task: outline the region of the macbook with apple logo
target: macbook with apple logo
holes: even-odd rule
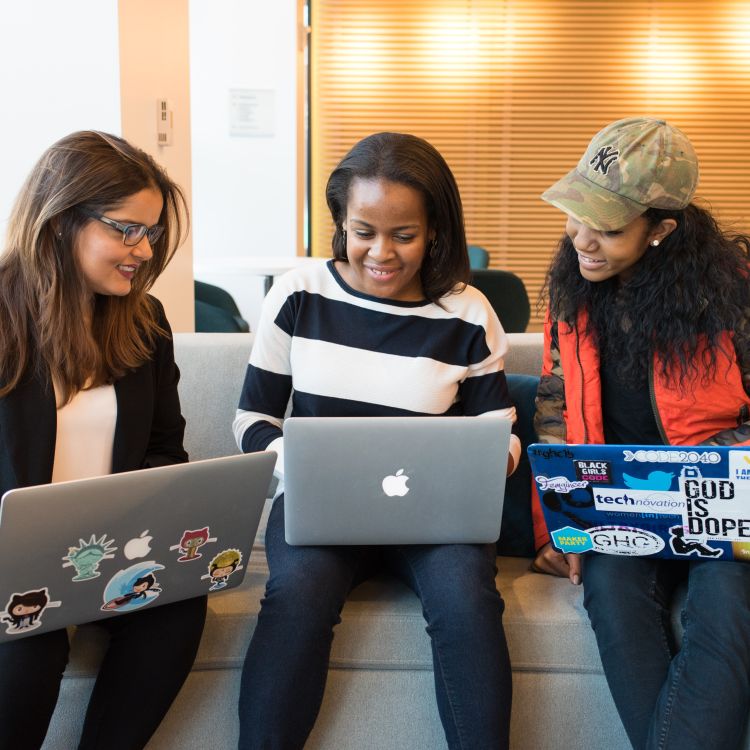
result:
[[[277,457],[272,451],[172,465],[81,480],[13,489],[4,494],[0,508],[0,642],[202,595],[238,585],[244,577]]]
[[[285,540],[292,545],[486,543],[498,540],[501,524],[511,422],[499,417],[292,417],[284,422]]]

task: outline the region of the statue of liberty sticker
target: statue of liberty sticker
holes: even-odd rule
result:
[[[105,533],[99,539],[93,533],[88,541],[79,538],[78,546],[69,547],[67,555],[62,558],[65,562],[62,568],[73,567],[77,573],[71,580],[75,582],[90,580],[100,576],[101,574],[98,569],[99,565],[103,560],[115,558],[113,553],[119,548],[113,546],[114,540],[108,539]]]

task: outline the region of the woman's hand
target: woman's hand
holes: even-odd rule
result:
[[[581,557],[577,554],[563,554],[558,552],[553,549],[552,545],[548,541],[538,552],[536,557],[531,566],[533,571],[562,577],[566,577],[575,585],[581,584]]]

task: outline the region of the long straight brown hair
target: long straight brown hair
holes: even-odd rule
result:
[[[52,377],[65,404],[81,389],[113,382],[151,357],[156,335],[164,332],[159,325],[156,306],[146,294],[171,259],[187,231],[188,212],[182,191],[149,155],[116,136],[96,131],[80,131],[60,139],[43,154],[23,185],[10,216],[5,249],[0,259],[0,398],[16,388],[26,376]],[[93,295],[93,303],[74,251],[80,231],[91,219],[87,212],[107,213],[133,195],[148,187],[159,191],[164,201],[159,223],[165,228],[162,237],[152,245],[153,257],[141,267],[132,282],[130,293],[124,296]],[[87,314],[92,320],[91,329],[85,324]]]

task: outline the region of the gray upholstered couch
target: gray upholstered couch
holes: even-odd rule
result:
[[[322,710],[308,747],[319,750],[436,750],[446,746],[434,699],[430,648],[418,601],[408,589],[393,580],[372,580],[353,591],[334,639],[330,676]],[[581,591],[563,580],[530,573],[528,557],[498,557],[498,584],[506,603],[505,623],[513,666],[514,692],[511,746],[516,750],[600,749],[625,750],[629,747],[604,680],[596,647],[581,601]],[[267,576],[261,527],[242,587],[210,596],[208,621],[195,667],[172,709],[149,746],[149,750],[175,750],[203,747],[221,750],[237,746],[236,706],[241,664]],[[180,387],[183,409],[188,423],[186,443],[193,460],[237,452],[229,429],[252,342],[252,334],[177,334],[174,348],[183,375]],[[100,646],[95,629],[83,627],[74,632],[72,656],[45,749],[74,749]],[[541,362],[541,334],[511,334],[511,352],[506,364],[508,372],[538,375]],[[516,529],[528,522],[528,500],[521,495],[510,499],[516,517],[504,530],[507,548],[514,549]]]

